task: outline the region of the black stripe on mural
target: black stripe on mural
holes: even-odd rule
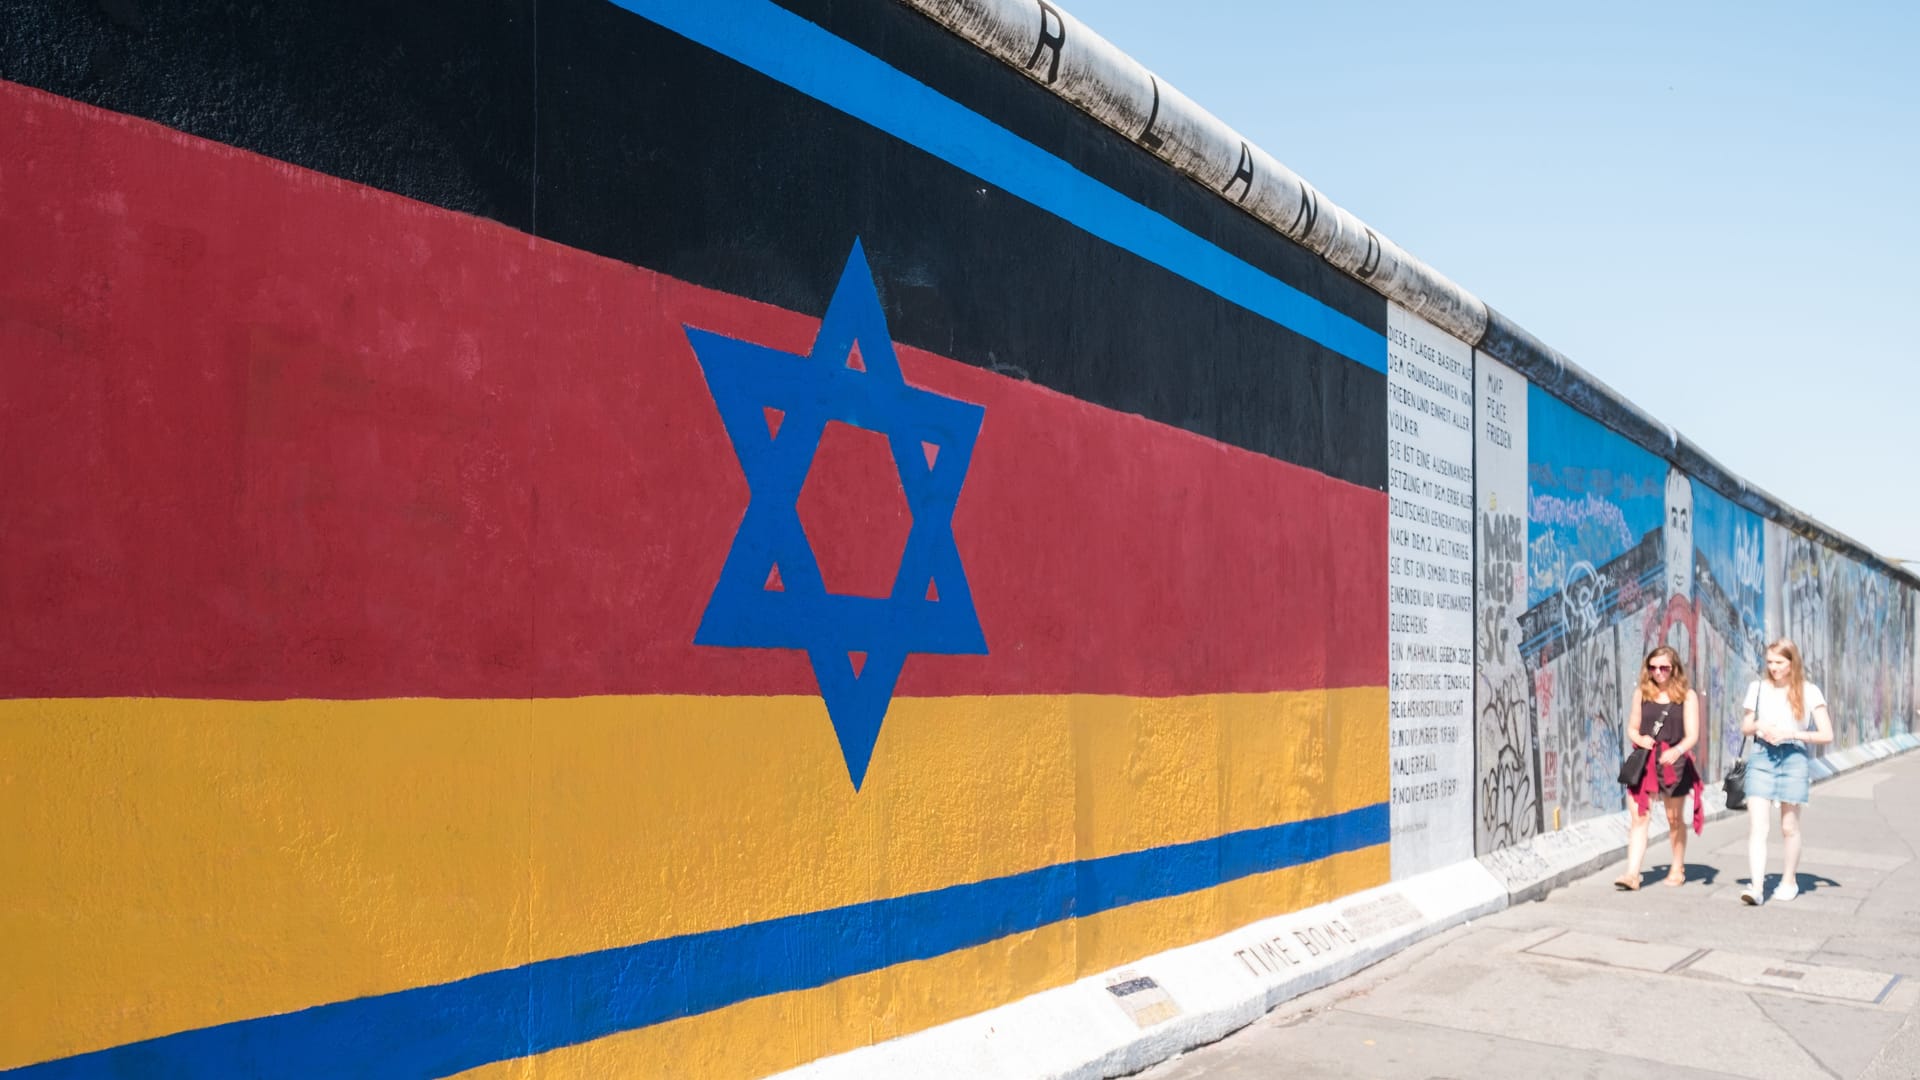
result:
[[[516,3],[237,9],[205,4],[133,19],[39,4],[0,52],[5,77],[528,230],[560,242],[793,310],[821,313],[847,243],[859,235],[872,256],[893,331],[901,341],[1376,488],[1384,486],[1384,377],[853,118],[602,0],[546,0],[534,35],[528,5]],[[1000,64],[890,0],[793,8],[1106,185],[1368,327],[1384,329],[1384,302]],[[540,192],[531,197],[536,110]],[[35,34],[58,41],[33,59]]]
[[[301,0],[261,4],[236,2],[143,3],[139,0],[8,0],[0,10],[0,77],[443,207],[494,219],[523,230],[532,227],[535,40],[532,0],[431,0],[421,3]]]

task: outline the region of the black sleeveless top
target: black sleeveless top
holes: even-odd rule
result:
[[[1640,734],[1664,745],[1673,746],[1684,740],[1684,702],[1657,703],[1643,698],[1640,721]],[[1681,758],[1671,769],[1661,769],[1650,760],[1648,769],[1654,774],[1655,784],[1660,794],[1667,797],[1683,796],[1701,782],[1690,753]]]
[[[1658,742],[1674,746],[1684,739],[1684,703],[1658,703],[1643,698],[1641,710],[1639,733]]]

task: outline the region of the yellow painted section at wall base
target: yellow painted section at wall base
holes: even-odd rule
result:
[[[0,881],[0,1069],[163,1034],[524,963],[528,955],[530,818],[527,811],[529,703],[408,701],[240,703],[119,699],[0,702],[0,822],[5,822],[8,872]]]
[[[0,808],[7,873],[0,876],[0,1069],[181,1031],[447,981],[545,959],[867,901],[1353,809],[1387,799],[1386,690],[1366,689],[1149,699],[1064,695],[895,700],[862,791],[854,791],[818,697],[619,697],[525,701],[438,700],[215,702],[158,699],[0,700]],[[789,1047],[777,1068],[968,1013],[1138,957],[1387,880],[1384,847],[993,942],[985,946],[606,1040],[720,1037]],[[800,1008],[794,1031],[704,1025],[781,1008]]]
[[[1182,944],[1224,934],[1251,921],[1244,912],[1264,909],[1263,917],[1319,904],[1380,884],[1389,875],[1390,849],[1383,844],[1310,864],[1245,878],[1213,890],[1139,904],[970,949],[842,980],[816,989],[768,996],[716,1011],[460,1073],[461,1080],[599,1080],[618,1077],[695,1076],[710,1080],[758,1077],[931,1027],[1137,960],[1157,950],[1127,944],[1178,936]],[[1098,953],[1072,958],[1092,942]]]

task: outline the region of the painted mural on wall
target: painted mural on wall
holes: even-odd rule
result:
[[[1721,776],[1737,743],[1738,700],[1758,662],[1764,627],[1764,534],[1756,516],[1552,396],[1527,385],[1522,409],[1504,371],[1491,367],[1481,386],[1483,406],[1512,418],[1525,435],[1483,425],[1480,435],[1477,673],[1479,742],[1476,849],[1493,851],[1534,833],[1623,808],[1623,796],[1615,778],[1640,658],[1660,643],[1677,648],[1703,701],[1703,731],[1696,754],[1710,780]],[[1512,720],[1524,693],[1526,725]],[[1525,461],[1524,499],[1518,498],[1521,460]],[[1524,550],[1515,543],[1524,520]],[[1504,622],[1516,602],[1524,608]]]
[[[1919,618],[1912,594],[1785,536],[1403,310],[894,0],[766,0],[266,5],[245,21],[216,4],[156,5],[137,28],[82,5],[27,0],[20,34],[0,35],[1,250],[0,381],[0,611],[0,819],[14,827],[0,890],[0,1071],[272,1075],[293,1059],[317,1075],[762,1075],[967,1016],[1222,933],[1621,807],[1612,779],[1633,666],[1653,642],[1681,647],[1721,742],[1765,613],[1805,642],[1850,740],[1893,729],[1913,702],[1915,640],[1866,636]],[[1242,200],[1269,188],[1250,151],[1213,164]],[[1073,47],[1059,18],[1036,25],[1035,61]]]
[[[1703,483],[1693,486],[1694,576],[1692,593],[1697,633],[1692,686],[1701,699],[1702,734],[1695,755],[1709,783],[1722,777],[1740,750],[1739,728],[1746,687],[1764,669],[1765,621],[1765,522]]]
[[[1809,677],[1826,693],[1835,729],[1835,749],[1914,729],[1915,592],[1819,543],[1770,524],[1767,537],[1782,550],[1777,564],[1779,601],[1777,631],[1800,645]]]
[[[1476,437],[1476,852],[1490,852],[1575,821],[1623,808],[1615,776],[1635,669],[1646,652],[1660,643],[1678,648],[1702,701],[1703,730],[1696,754],[1710,783],[1722,776],[1740,749],[1739,721],[1745,688],[1762,671],[1765,642],[1782,635],[1801,643],[1812,679],[1831,691],[1837,750],[1911,729],[1915,714],[1915,591],[1821,544],[1767,522],[1483,356],[1477,359],[1481,420]]]
[[[1690,657],[1691,628],[1684,605],[1670,605],[1666,560],[1670,486],[1666,463],[1535,388],[1528,388],[1528,609],[1518,618],[1540,740],[1542,808],[1549,827],[1620,809],[1623,795],[1616,781],[1629,679],[1637,669],[1643,643],[1672,642]],[[1684,528],[1691,510],[1682,502],[1671,519]]]
[[[1,36],[0,140],[10,151],[0,205],[0,259],[1,608],[0,705],[0,819],[20,826],[19,873],[0,874],[0,1069],[269,1076],[292,1055],[316,1075],[443,1075],[488,1068],[600,1075],[759,1076],[938,1024],[1389,880],[1387,309],[1383,299],[1106,130],[902,4],[549,0],[514,11],[431,0],[421,5],[275,6],[237,22],[219,5],[173,4],[135,32],[80,6],[30,3],[36,34]],[[1463,511],[1434,566],[1469,566]],[[72,58],[114,57],[116,79],[97,83]]]

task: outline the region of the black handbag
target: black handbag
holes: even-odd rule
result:
[[[1744,757],[1747,739],[1743,737],[1740,754],[1737,760],[1729,767],[1722,784],[1725,795],[1725,806],[1731,810],[1740,810],[1746,808],[1745,777],[1747,763]]]
[[[1649,750],[1637,747],[1627,755],[1620,768],[1618,778],[1619,782],[1630,790],[1639,788],[1649,762]]]

